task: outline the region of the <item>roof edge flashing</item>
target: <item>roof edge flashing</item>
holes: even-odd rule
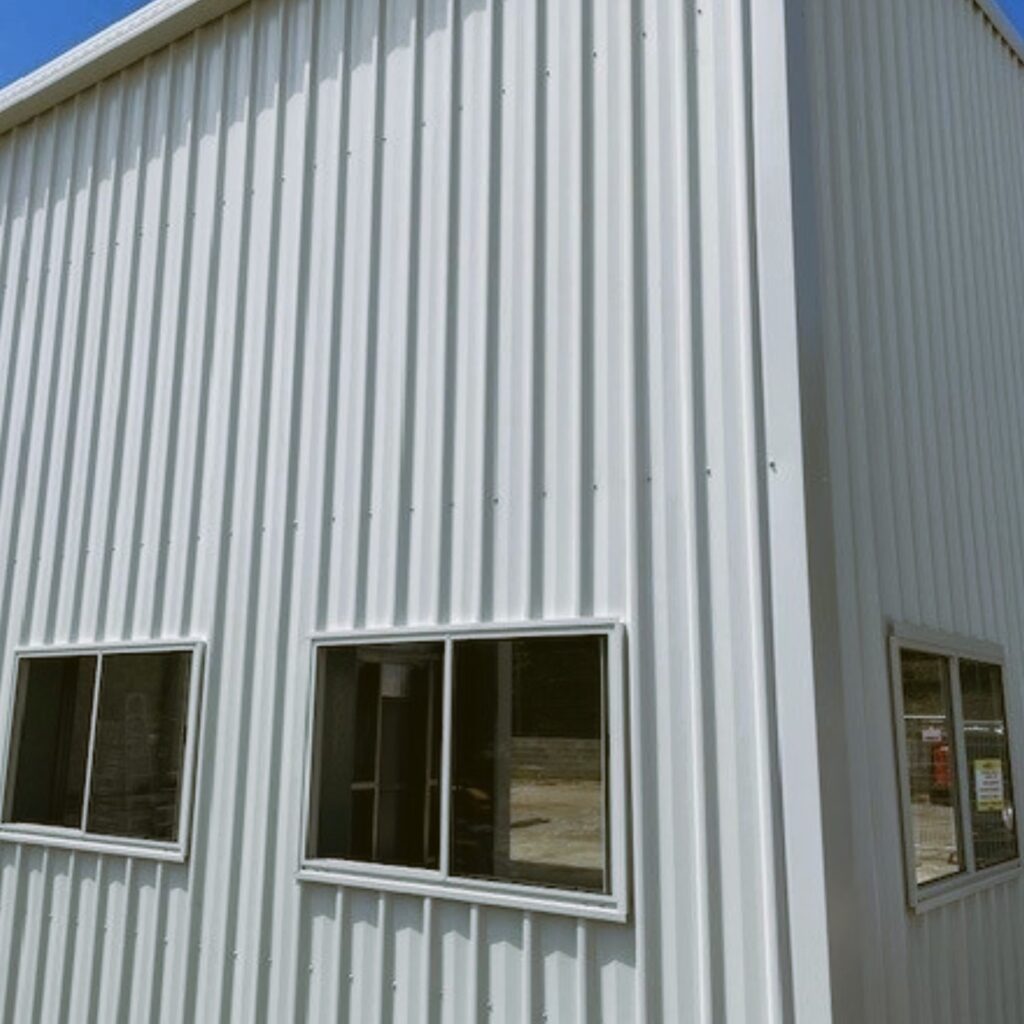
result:
[[[153,0],[146,5],[41,67],[0,90],[0,136],[183,36],[248,1],[246,0]],[[999,34],[1019,62],[1024,66],[1024,39],[995,0],[968,0]]]
[[[19,79],[0,91],[0,136],[134,63],[247,1],[243,0],[153,0],[150,3],[89,38],[38,69]]]
[[[1021,65],[1024,66],[1024,39],[996,0],[970,0],[989,22],[995,31],[1003,40]]]

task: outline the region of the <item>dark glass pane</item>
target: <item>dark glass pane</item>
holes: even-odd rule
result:
[[[452,822],[452,866],[455,874],[594,891],[607,891],[603,695],[606,639],[602,636],[460,641],[454,647]]]
[[[316,722],[317,753],[314,765],[312,821],[308,853],[315,858],[346,859],[420,867],[438,866],[438,801],[444,644],[408,644],[344,646],[320,652]]]
[[[373,855],[373,823],[375,803],[375,795],[371,789],[354,790],[351,797],[352,812],[351,837],[351,845],[348,856],[352,859],[370,861]]]
[[[376,666],[371,664],[363,664],[358,667],[356,719],[360,726],[355,735],[355,741],[353,780],[359,782],[371,782],[375,779],[377,740],[378,728],[377,724],[380,695],[379,672]]]
[[[942,656],[903,650],[901,656],[905,735],[910,778],[911,811],[917,883],[921,885],[961,872],[963,865],[959,840],[956,756],[952,737],[949,680],[949,660]]]
[[[971,806],[971,822],[976,866],[981,869],[1015,859],[1017,855],[1014,796],[1012,783],[1001,668],[997,665],[964,660],[960,664],[961,686]]]
[[[24,658],[20,665],[12,757],[13,773],[8,794],[8,821],[79,828],[81,824],[96,666],[96,658],[92,656]]]
[[[102,668],[87,831],[99,834],[171,842],[177,838],[186,734],[191,652],[183,651],[104,655]]]

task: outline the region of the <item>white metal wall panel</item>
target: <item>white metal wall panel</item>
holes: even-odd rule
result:
[[[3,843],[0,847],[0,995],[3,1020],[547,1022],[782,1021],[792,1002],[781,900],[769,703],[762,449],[757,393],[748,4],[733,0],[704,9],[676,0],[255,0],[0,138],[0,644],[6,663],[13,644],[204,635],[209,643],[191,860],[183,866]],[[309,634],[316,629],[589,616],[620,616],[628,630],[632,741],[632,912],[626,926],[296,882]],[[776,487],[800,485],[800,458],[777,467]]]
[[[825,0],[803,4],[808,60],[828,433],[827,504],[831,504],[838,600],[834,613],[841,689],[819,680],[831,727],[823,727],[823,765],[837,1020],[892,1022],[1017,1022],[1024,1019],[1024,886],[1020,878],[915,917],[906,908],[886,638],[887,622],[906,621],[1001,643],[1007,647],[1013,751],[1019,772],[1024,756],[1024,546],[1024,477],[1021,386],[1024,381],[1024,66],[975,5],[961,0]]]

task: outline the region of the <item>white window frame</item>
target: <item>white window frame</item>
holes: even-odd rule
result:
[[[170,842],[94,834],[79,828],[0,821],[0,842],[12,842],[87,852],[183,863],[188,857],[197,769],[206,644],[202,639],[120,642],[19,647],[14,650],[7,690],[3,738],[0,797],[2,801],[3,819],[7,819],[13,794],[10,788],[14,750],[20,674],[23,661],[46,658],[96,657],[96,670],[93,684],[92,713],[83,798],[83,825],[87,811],[92,773],[103,659],[107,655],[187,652],[191,654],[190,675],[177,840]]]
[[[891,628],[889,649],[907,899],[910,910],[917,913],[941,906],[1019,875],[1022,861],[1019,815],[1019,757],[1016,745],[1015,708],[1008,683],[1005,653],[999,645],[898,622]],[[906,742],[901,655],[903,651],[931,654],[949,659],[950,715],[956,773],[958,821],[964,869],[956,875],[919,885],[916,878],[916,858],[910,786],[909,755]],[[1017,841],[1018,857],[981,870],[976,868],[960,677],[960,663],[964,660],[1000,666],[1011,780],[1014,802],[1014,829]]]
[[[332,884],[623,923],[628,919],[628,816],[627,765],[628,757],[625,646],[623,626],[618,621],[595,619],[557,622],[415,628],[319,633],[311,635],[302,793],[302,812],[297,877],[302,881]],[[499,640],[603,635],[607,645],[603,699],[606,717],[604,753],[606,792],[606,841],[609,893],[591,893],[513,882],[462,877],[450,872],[453,644],[465,640]],[[318,662],[321,649],[370,644],[395,645],[405,643],[444,644],[440,783],[439,866],[437,870],[370,863],[361,861],[312,858],[307,853],[313,797],[314,747]]]

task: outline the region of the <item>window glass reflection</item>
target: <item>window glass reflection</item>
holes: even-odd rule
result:
[[[96,656],[26,658],[20,665],[17,700],[15,745],[6,820],[17,823],[52,825],[78,829],[81,825],[96,668]]]
[[[604,679],[605,637],[574,636],[460,641],[455,644],[453,707],[452,869],[455,874],[601,892],[607,891]]]
[[[1015,811],[1001,669],[998,665],[962,660],[960,670],[972,829],[976,865],[979,869],[996,865],[1016,858],[1018,850],[1014,817]]]
[[[317,858],[342,859],[430,868],[438,866],[441,721],[444,645],[440,644],[406,644],[343,646],[320,651],[316,730],[318,749],[315,765],[310,855]]]
[[[184,763],[191,656],[189,651],[105,655],[103,661],[87,824],[87,830],[92,833],[171,842],[177,838]]]
[[[910,778],[911,813],[914,845],[916,881],[921,885],[959,873],[963,865],[959,837],[957,802],[957,771],[951,720],[949,659],[939,655],[903,650],[901,656],[905,735]]]

